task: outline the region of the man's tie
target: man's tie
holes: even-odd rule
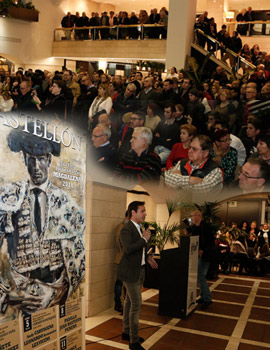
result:
[[[34,219],[37,230],[40,235],[41,232],[41,209],[38,197],[42,191],[38,188],[34,188],[33,191],[35,197],[34,210]]]

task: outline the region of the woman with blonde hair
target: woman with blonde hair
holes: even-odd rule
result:
[[[14,105],[14,102],[11,96],[11,95],[10,91],[3,91],[3,92],[0,96],[0,111],[3,112],[10,112]]]
[[[112,99],[109,94],[109,92],[108,85],[106,84],[101,83],[98,88],[98,94],[96,98],[93,101],[90,107],[88,115],[89,119],[89,128],[93,130],[93,129],[98,123],[98,118],[100,114],[105,113],[110,114],[112,107]]]

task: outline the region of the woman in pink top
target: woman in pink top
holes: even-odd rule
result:
[[[197,129],[194,125],[185,124],[180,127],[181,132],[180,135],[181,143],[175,143],[173,147],[169,156],[166,163],[166,168],[169,169],[175,165],[179,160],[188,158],[188,152],[190,144],[193,138],[197,133]]]

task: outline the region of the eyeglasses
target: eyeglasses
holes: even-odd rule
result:
[[[83,82],[85,82],[90,79],[84,79],[80,81]]]
[[[230,143],[231,141],[231,139],[227,139],[225,140],[220,140],[217,142],[226,143]]]
[[[240,175],[243,175],[245,179],[260,179],[263,177],[259,176],[261,177],[256,177],[250,176],[244,172],[242,171],[244,170],[240,169]]]
[[[103,137],[105,135],[92,135],[92,138],[96,138]]]
[[[193,147],[190,147],[190,148],[193,152],[204,151],[201,149]]]
[[[131,116],[130,121],[133,120],[133,121],[136,120],[142,120],[139,118],[132,117]]]

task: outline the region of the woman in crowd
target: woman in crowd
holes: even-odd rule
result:
[[[36,90],[32,92],[32,97],[36,104],[38,110],[48,114],[49,115],[53,115],[57,118],[63,120],[69,120],[69,122],[71,118],[72,100],[68,98],[70,98],[68,90],[64,81],[60,80],[54,80],[52,86],[50,90],[52,96],[47,103],[43,103],[36,94]]]
[[[192,125],[185,124],[181,126],[180,131],[181,129],[180,135],[181,143],[175,143],[173,147],[166,162],[166,166],[167,170],[168,170],[174,166],[179,160],[183,159],[188,158],[188,152],[190,145],[191,142],[193,138],[197,133],[197,131],[196,127]]]
[[[219,89],[216,84],[212,84],[211,89],[210,87],[211,92],[210,92],[213,99],[212,105],[213,107],[211,108],[215,108],[217,105],[219,101]]]
[[[270,136],[266,134],[259,134],[257,138],[257,149],[258,153],[256,155],[260,156],[266,163],[270,165]]]
[[[208,83],[206,82],[204,82],[203,85],[203,96],[207,99],[208,103],[212,110],[214,108],[213,99],[213,97],[210,91],[210,87]]]
[[[228,122],[230,130],[232,130],[235,124],[236,118],[236,110],[235,105],[231,102],[230,95],[230,91],[227,89],[223,89],[223,88],[219,90],[219,95],[220,103],[216,106],[214,111],[219,113],[220,117],[226,118]]]
[[[89,126],[93,131],[93,128],[97,125],[98,121],[98,116],[103,113],[105,113],[110,114],[110,113],[112,106],[112,99],[109,95],[108,85],[106,84],[100,84],[98,88],[98,95],[93,101],[90,107],[88,115],[89,117]]]
[[[7,112],[11,111],[14,105],[14,102],[11,96],[11,95],[10,91],[3,91],[2,95],[0,95],[0,111],[3,112]]]
[[[101,79],[101,83],[105,84],[109,84],[110,80],[111,82],[111,77],[108,75],[104,73],[102,75],[101,73],[100,81]]]
[[[254,44],[252,48],[251,49],[251,59],[253,64],[255,65],[257,61],[260,57],[261,56],[261,52],[258,44]]]
[[[171,67],[170,71],[167,75],[167,79],[177,78],[178,80],[178,75],[176,67]]]
[[[267,271],[269,271],[270,263],[270,253],[269,246],[265,239],[263,235],[262,235],[258,237],[258,240],[256,246],[255,244],[254,253],[257,265],[255,269],[255,275],[257,272],[257,266],[258,266],[260,270],[259,274],[261,275],[259,276],[264,276]]]
[[[158,106],[154,103],[149,103],[147,107],[147,112],[144,126],[150,128],[152,132],[154,131],[161,120],[161,119],[157,114]]]
[[[233,240],[231,245],[230,262],[230,273],[231,271],[231,266],[233,262],[234,258],[235,259],[239,260],[240,264],[239,269],[239,274],[242,274],[242,271],[244,267],[247,272],[248,264],[249,266],[248,259],[248,248],[246,240],[246,236],[242,235],[237,238],[238,239]]]
[[[247,232],[245,233],[249,233],[249,225],[247,221],[243,221],[241,224],[240,228],[242,229],[240,230]]]
[[[269,245],[270,232],[268,223],[264,223],[264,224],[261,230],[259,231],[258,236],[259,238],[259,236],[263,236],[267,244],[268,243]]]
[[[118,93],[118,89],[119,85],[115,82],[110,82],[108,85],[108,89],[110,97],[112,98],[112,102],[114,102],[118,96],[119,95]]]
[[[244,44],[242,49],[240,55],[247,60],[247,61],[252,62],[251,57],[251,53],[250,48],[248,44]]]
[[[12,86],[12,80],[10,76],[7,76],[5,82],[3,86],[3,90],[6,91],[10,91]]]
[[[222,129],[216,131],[214,135],[214,156],[213,158],[219,166],[220,166],[224,173],[224,184],[228,184],[232,182],[235,177],[235,173],[237,166],[237,150],[230,146],[230,133],[227,129]]]

